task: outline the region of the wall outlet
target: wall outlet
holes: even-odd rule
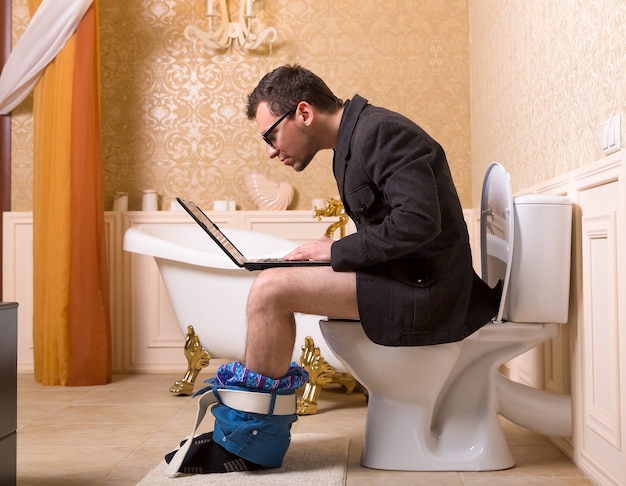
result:
[[[601,141],[603,153],[605,155],[609,155],[620,150],[621,148],[621,114],[618,114],[602,123],[602,136]]]

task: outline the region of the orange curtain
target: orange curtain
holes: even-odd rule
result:
[[[104,233],[104,216],[100,143],[97,6],[95,1],[82,20],[76,32],[46,70],[35,89],[34,104],[34,187],[33,197],[34,301],[33,328],[35,379],[46,385],[92,385],[109,383],[112,375],[108,280]],[[29,0],[32,14],[42,0]]]

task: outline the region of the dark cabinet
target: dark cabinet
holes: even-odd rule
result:
[[[16,466],[17,392],[17,311],[18,303],[0,303],[0,459],[0,485],[16,485]]]

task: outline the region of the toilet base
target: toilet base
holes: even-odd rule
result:
[[[429,412],[413,404],[408,404],[391,401],[380,395],[370,393],[366,428],[364,436],[361,464],[365,467],[376,469],[412,471],[482,471],[507,469],[515,466],[515,461],[511,453],[496,413],[486,413],[476,421],[475,417],[459,415],[447,421],[444,427],[430,427],[431,416]]]
[[[368,389],[369,399],[361,463],[364,467],[387,470],[420,471],[483,471],[509,469],[515,465],[498,417],[500,403],[497,396],[498,369],[500,365],[558,334],[558,324],[488,324],[461,342],[421,347],[386,347],[375,344],[368,339],[359,322],[331,321],[319,321],[322,333],[330,348],[354,377]],[[523,390],[515,389],[518,397],[524,396]]]

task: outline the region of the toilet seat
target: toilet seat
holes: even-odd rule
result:
[[[503,289],[499,309],[494,321],[501,323],[505,315],[510,282],[515,236],[515,230],[513,214],[513,200],[510,183],[510,176],[500,164],[494,163],[489,166],[485,175],[481,197],[480,237],[481,241],[481,264],[482,278],[493,288],[501,279],[503,283]]]

